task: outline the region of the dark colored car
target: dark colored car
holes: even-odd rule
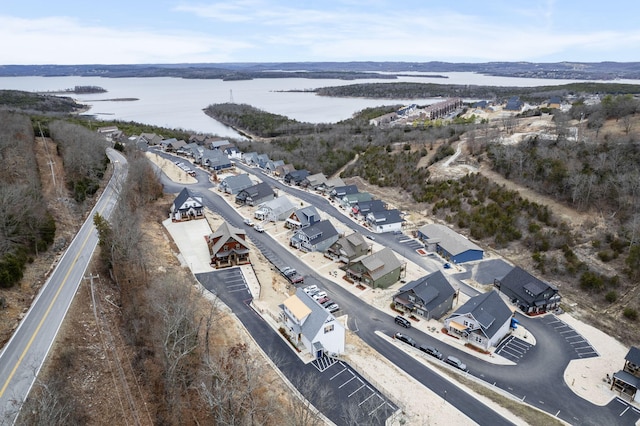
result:
[[[399,315],[395,317],[395,322],[400,325],[406,328],[410,328],[411,326],[411,325],[410,321],[403,317]]]
[[[447,363],[463,371],[467,371],[467,367],[466,364],[462,363],[462,361],[457,358],[452,356],[448,356],[445,361]]]
[[[418,349],[426,353],[439,359],[443,359],[443,354],[440,352],[434,347],[426,345],[420,345]]]
[[[394,336],[394,338],[404,342],[416,348],[417,344],[412,338],[401,333],[396,333]]]

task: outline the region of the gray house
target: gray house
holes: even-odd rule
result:
[[[399,289],[398,293],[393,296],[393,301],[396,309],[409,313],[419,315],[428,319],[439,319],[447,313],[452,307],[456,292],[443,272],[439,270],[428,275],[408,283]]]
[[[287,219],[291,213],[295,210],[296,206],[287,196],[281,196],[279,197],[260,204],[258,209],[254,212],[254,217],[259,220],[275,222]]]
[[[371,250],[371,244],[368,243],[360,233],[355,232],[346,236],[340,237],[327,251],[327,257],[340,261],[347,264],[354,260],[370,254]]]
[[[387,288],[395,283],[400,279],[405,267],[395,255],[390,248],[385,248],[380,251],[367,256],[364,256],[359,259],[354,259],[347,269],[346,274],[349,279],[366,284],[373,288]]]
[[[248,174],[240,174],[226,177],[221,181],[219,185],[219,189],[226,193],[233,194],[238,194],[242,190],[250,187],[254,185],[250,178]]]
[[[503,293],[524,312],[530,315],[540,314],[559,307],[561,298],[556,287],[540,280],[519,267],[515,267],[502,279],[494,281],[494,286]]]
[[[275,194],[272,188],[267,184],[267,183],[263,182],[241,190],[237,195],[235,200],[236,204],[244,205],[255,206],[275,198]]]
[[[305,228],[297,230],[290,240],[290,245],[304,251],[309,252],[313,251],[324,252],[334,243],[338,240],[339,234],[333,225],[329,220],[323,220]]]
[[[291,213],[285,222],[284,226],[287,228],[294,229],[295,230],[308,227],[320,221],[320,216],[318,210],[313,206],[308,206],[299,209]]]

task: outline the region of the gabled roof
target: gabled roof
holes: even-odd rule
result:
[[[630,362],[636,365],[640,366],[640,348],[638,348],[634,346],[632,346],[629,351],[625,357],[625,360]]]
[[[212,246],[211,251],[213,253],[218,253],[223,246],[231,239],[235,240],[242,245],[245,249],[249,249],[247,242],[240,235],[246,235],[244,231],[240,228],[236,228],[226,222],[223,222],[214,233],[211,234],[209,238],[210,241],[220,237],[220,239]]]
[[[318,174],[309,175],[304,179],[309,182],[309,186],[315,187],[326,182],[327,180],[326,176],[322,173],[316,173]]]
[[[357,186],[355,185],[346,185],[342,186],[337,186],[332,190],[332,194],[334,194],[339,197],[344,197],[345,195],[352,194],[359,192]]]
[[[500,288],[502,289],[506,287],[517,296],[520,300],[531,303],[539,299],[542,294],[550,290],[553,293],[557,292],[557,288],[536,278],[520,267],[516,266],[503,278],[500,281]]]
[[[373,211],[367,214],[367,221],[371,222],[387,224],[399,223],[404,221],[400,211],[396,209],[391,210]]]
[[[310,205],[311,206],[306,206],[299,209],[294,212],[294,213],[301,225],[304,225],[310,223],[312,217],[316,217],[319,221],[320,216],[316,208]]]
[[[296,205],[286,196],[281,196],[263,203],[258,207],[265,209],[265,208],[270,210],[277,216],[287,211],[295,209]]]
[[[267,168],[275,170],[277,167],[285,165],[284,164],[284,160],[271,160],[266,163],[265,168]]]
[[[265,182],[262,182],[244,189],[240,192],[246,192],[252,199],[256,199],[258,200],[270,195],[274,195],[273,189]]]
[[[372,199],[373,197],[370,193],[366,192],[354,192],[356,193],[346,194],[342,197],[342,200],[350,204],[357,203],[364,201],[368,201]]]
[[[309,171],[304,169],[300,170],[293,170],[286,174],[285,176],[285,180],[292,180],[296,182],[300,182],[308,176],[309,176]]]
[[[372,279],[376,280],[401,267],[402,265],[390,248],[385,248],[380,251],[364,257],[359,260],[367,270]]]
[[[311,312],[301,328],[301,333],[311,342],[325,323],[335,319],[332,314],[327,311],[301,288],[298,288],[295,295]]]
[[[338,235],[338,232],[333,225],[329,220],[324,220],[317,222],[306,228],[300,229],[295,233],[304,233],[310,239],[310,244],[315,245],[321,242]]]
[[[385,202],[379,199],[374,199],[366,201],[358,201],[358,202],[354,208],[361,214],[365,215],[371,212],[381,211],[386,209],[386,205]]]
[[[488,338],[492,338],[504,324],[508,320],[512,317],[513,312],[495,290],[472,297],[452,314],[450,318],[457,316],[470,314],[474,319],[480,323],[482,331]]]
[[[248,174],[242,174],[238,175],[234,175],[228,176],[221,181],[230,189],[233,190],[239,190],[247,188],[254,185],[250,178]]]
[[[517,96],[513,96],[508,100],[504,109],[506,110],[515,111],[519,111],[522,107],[523,106],[523,102]]]
[[[175,199],[173,204],[175,208],[179,208],[181,206],[190,198],[197,202],[202,206],[202,197],[198,196],[195,195],[191,193],[188,188],[184,187]]]
[[[397,293],[403,293],[412,290],[422,301],[426,309],[430,310],[438,306],[454,294],[455,290],[445,275],[440,269],[430,274],[408,283],[399,289]]]
[[[436,240],[441,247],[453,256],[455,256],[469,250],[473,250],[484,251],[480,247],[466,238],[446,226],[438,224],[427,224],[418,229],[418,230],[430,240]]]
[[[336,177],[332,178],[328,178],[326,182],[321,185],[327,188],[333,188],[338,187],[345,186],[344,181],[339,177]]]
[[[219,140],[215,141],[211,141],[210,144],[211,149],[218,149],[222,147],[225,147],[229,145],[233,145],[227,140]]]
[[[356,255],[357,253],[356,249],[360,247],[362,249],[368,249],[368,245],[361,233],[355,232],[346,236],[340,237],[332,247],[339,246],[339,251],[344,255],[349,258]]]

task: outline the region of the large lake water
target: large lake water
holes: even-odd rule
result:
[[[100,118],[132,121],[197,132],[216,134],[223,137],[240,137],[236,132],[204,114],[202,110],[211,104],[228,102],[245,103],[269,112],[283,115],[301,121],[315,123],[330,123],[349,118],[355,113],[365,108],[384,105],[418,103],[423,105],[439,101],[439,99],[385,99],[335,98],[318,96],[313,93],[285,92],[291,90],[305,90],[323,87],[371,82],[416,82],[442,84],[457,84],[528,87],[546,85],[557,85],[574,82],[576,80],[562,80],[498,77],[466,72],[438,73],[449,78],[433,78],[421,76],[407,76],[392,80],[351,80],[286,78],[280,79],[258,79],[242,81],[231,81],[171,78],[167,77],[151,78],[50,77],[0,77],[0,89],[8,89],[30,91],[56,91],[81,86],[99,86],[107,89],[107,93],[87,95],[70,95],[78,101],[90,106],[88,113]],[[111,101],[118,98],[138,98],[134,101]],[[637,80],[619,80],[620,83],[637,84]]]

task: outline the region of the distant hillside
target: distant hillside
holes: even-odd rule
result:
[[[64,97],[49,95],[38,94],[29,92],[12,90],[0,90],[0,108],[7,110],[27,112],[71,113],[82,110],[84,106],[79,104],[69,97]]]
[[[233,80],[261,78],[336,78],[340,79],[391,78],[406,72],[440,73],[445,72],[474,72],[487,75],[534,78],[591,80],[640,79],[640,62],[623,63],[615,62],[582,63],[574,62],[542,63],[518,62],[464,63],[433,62],[306,62],[260,63],[174,64],[130,65],[12,65],[0,66],[0,76],[72,76],[127,77],[146,77],[169,76],[173,77]]]

